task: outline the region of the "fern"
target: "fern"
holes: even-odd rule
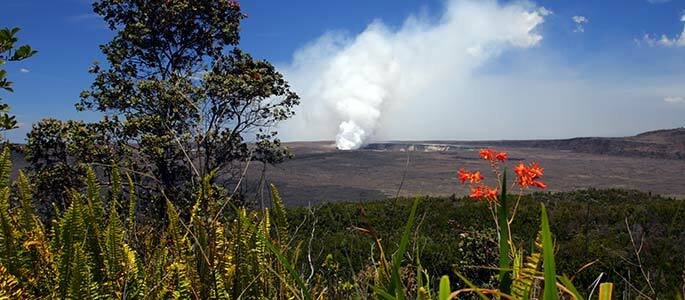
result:
[[[511,291],[512,296],[516,299],[529,299],[529,297],[533,288],[537,283],[536,277],[539,276],[542,259],[542,250],[541,233],[538,234],[534,244],[534,249],[532,253],[524,258],[520,251],[515,262],[514,269],[514,279]]]
[[[80,244],[85,238],[85,225],[83,221],[82,206],[80,202],[80,197],[74,196],[72,192],[71,203],[56,227],[57,227],[56,238],[53,240],[55,252],[58,253],[57,261],[58,283],[58,293],[61,298],[67,297],[71,282],[71,279],[75,274],[74,266],[78,264],[73,261],[86,257],[85,255],[77,256],[75,245]]]
[[[117,209],[120,205],[120,201],[122,198],[121,179],[120,172],[118,167],[114,161],[112,161],[111,164],[110,191],[109,189],[110,195],[110,201],[115,202]]]
[[[114,201],[112,201],[107,225],[104,236],[103,255],[105,263],[107,277],[111,280],[117,280],[123,271],[122,268],[124,261],[123,239],[124,235],[123,227],[116,210],[114,206],[116,205]]]
[[[99,182],[95,173],[91,166],[87,166],[86,171],[86,193],[88,206],[93,216],[93,221],[101,227],[104,227],[104,210],[102,204],[101,191]]]
[[[91,272],[91,268],[88,263],[90,260],[87,254],[83,249],[82,244],[75,244],[69,248],[73,248],[73,259],[71,262],[71,271],[68,278],[68,291],[67,298],[72,299],[99,299],[98,290],[98,286],[93,279]]]
[[[18,279],[7,271],[4,266],[0,265],[0,300],[21,299],[27,298],[27,296],[24,292],[19,286]]]
[[[276,187],[272,183],[270,186],[272,198],[273,208],[272,212],[274,216],[274,222],[276,226],[278,235],[278,239],[283,242],[283,241],[287,241],[288,233],[288,225],[286,212],[284,203],[280,194]]]
[[[0,190],[0,252],[2,255],[2,259],[0,262],[7,268],[10,273],[15,274],[18,268],[16,258],[17,251],[16,246],[16,242],[17,234],[13,225],[12,218],[9,206],[10,188],[6,186]]]
[[[11,157],[11,152],[9,146],[5,146],[0,156],[0,189],[2,189],[10,186],[10,177],[12,168]]]
[[[34,208],[32,202],[32,197],[30,188],[28,180],[23,171],[19,171],[18,178],[18,185],[19,197],[21,209],[21,219],[20,224],[24,232],[28,232],[33,230],[37,226],[38,226]]]
[[[136,188],[134,184],[131,176],[127,173],[126,174],[128,183],[129,191],[129,197],[128,214],[127,218],[128,238],[129,242],[135,234],[135,228],[136,222],[135,224],[136,208]]]

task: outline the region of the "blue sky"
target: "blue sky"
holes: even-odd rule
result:
[[[490,131],[467,134],[458,123],[445,122],[443,127],[452,126],[458,127],[426,133],[398,128],[392,120],[386,122],[389,129],[370,128],[379,138],[547,138],[580,135],[629,135],[644,130],[685,125],[685,86],[680,88],[685,78],[685,38],[682,46],[677,43],[685,25],[681,20],[685,6],[684,1],[642,0],[564,1],[551,0],[530,2],[498,1],[498,6],[515,5],[537,12],[542,7],[552,12],[534,29],[543,39],[536,45],[522,49],[504,50],[476,67],[466,76],[484,78],[476,83],[496,82],[495,87],[521,84],[510,80],[524,78],[534,85],[544,85],[547,79],[559,75],[554,84],[576,83],[567,85],[569,91],[583,90],[577,95],[606,95],[594,99],[561,100],[541,112],[576,113],[559,122],[580,123],[596,122],[596,126],[579,125],[549,126],[549,130],[507,131],[504,127],[517,127],[509,122],[495,123]],[[89,0],[3,0],[0,11],[0,27],[21,27],[20,40],[33,46],[39,53],[28,61],[6,65],[10,79],[15,82],[15,92],[2,94],[3,101],[9,102],[22,127],[7,134],[12,141],[22,142],[31,123],[45,117],[96,120],[97,114],[76,112],[73,105],[77,102],[80,91],[88,87],[92,78],[87,72],[91,62],[102,59],[98,47],[112,36],[100,19],[91,12]],[[304,1],[241,1],[242,7],[249,16],[242,25],[241,47],[256,57],[272,61],[294,77],[294,87],[302,72],[293,70],[293,56],[331,31],[339,32],[352,41],[375,20],[381,22],[391,32],[400,30],[409,15],[421,15],[430,22],[437,21],[444,12],[447,1]],[[325,130],[312,135],[293,129],[285,128],[285,136],[289,139],[320,139],[335,134]],[[624,102],[601,98],[627,95]],[[544,93],[531,92],[531,97],[544,97]],[[317,101],[317,99],[303,99],[303,105]]]

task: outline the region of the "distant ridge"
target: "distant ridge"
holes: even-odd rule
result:
[[[654,130],[627,137],[580,137],[565,139],[533,140],[511,140],[489,141],[438,141],[377,143],[368,145],[365,149],[375,149],[388,148],[392,145],[397,147],[401,144],[415,144],[426,143],[426,145],[447,145],[479,147],[491,146],[552,149],[584,153],[638,157],[645,157],[665,159],[685,159],[685,127],[678,128]]]

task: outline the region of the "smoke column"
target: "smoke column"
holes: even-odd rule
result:
[[[377,20],[356,36],[351,37],[342,33],[330,32],[296,52],[292,64],[285,68],[286,75],[293,87],[302,97],[302,106],[295,119],[285,124],[284,130],[292,135],[323,139],[335,138],[336,146],[343,150],[358,149],[372,139],[384,120],[393,119],[388,113],[394,107],[405,105],[437,105],[442,100],[424,96],[427,92],[445,88],[445,78],[456,81],[466,78],[486,61],[509,49],[534,47],[543,38],[536,30],[550,12],[544,8],[525,3],[501,4],[496,1],[453,0],[446,2],[444,10],[438,19],[422,16],[409,16],[398,29],[392,29]]]

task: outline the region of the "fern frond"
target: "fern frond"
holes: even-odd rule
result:
[[[104,227],[105,222],[104,217],[104,211],[102,202],[100,185],[98,180],[96,174],[90,165],[86,167],[86,192],[87,202],[88,206],[91,211],[93,217],[93,221],[97,223],[100,228]]]
[[[36,216],[34,207],[32,203],[32,198],[30,186],[26,176],[23,171],[19,171],[17,184],[19,193],[19,199],[21,207],[21,219],[20,224],[22,228],[22,231],[27,232],[32,231],[38,224],[35,223],[37,216]]]
[[[128,183],[129,191],[129,198],[128,213],[127,220],[128,236],[128,240],[132,240],[131,239],[135,233],[135,229],[136,203],[136,188],[133,181],[132,177],[127,173],[126,174]]]
[[[10,186],[10,178],[12,167],[10,146],[5,146],[0,156],[0,189],[2,189]]]
[[[4,266],[0,265],[0,299],[4,300],[15,299],[23,299],[28,297],[20,287],[17,278],[8,272]]]
[[[17,263],[16,256],[17,251],[16,247],[17,233],[13,225],[11,214],[10,216],[9,206],[10,188],[6,186],[0,189],[0,255],[1,253],[0,261],[8,270],[11,274],[16,274]]]
[[[519,252],[519,254],[515,260],[514,267],[514,280],[512,284],[511,293],[515,299],[529,299],[533,288],[538,284],[538,279],[535,278],[539,276],[542,260],[542,250],[541,233],[539,232],[535,241],[532,253],[523,259],[523,254]]]
[[[282,198],[276,187],[272,183],[270,186],[271,194],[272,198],[273,208],[272,212],[274,216],[274,222],[276,226],[279,241],[287,241],[288,237],[288,224],[286,211],[284,203]]]
[[[122,224],[115,208],[110,209],[109,220],[105,231],[103,251],[103,255],[105,258],[105,263],[109,279],[110,278],[116,278],[118,274],[122,272],[122,267],[124,255],[123,250],[124,232]]]
[[[83,211],[80,197],[71,192],[71,202],[69,208],[64,212],[63,216],[58,222],[56,228],[55,238],[53,238],[53,248],[57,255],[58,291],[59,297],[63,298],[67,297],[71,279],[74,272],[73,268],[75,264],[74,260],[79,259],[84,257],[76,257],[75,249],[75,245],[80,244],[85,238],[86,227],[83,221]]]
[[[119,169],[116,163],[112,160],[111,165],[110,191],[110,202],[112,202],[116,205],[111,205],[109,206],[118,208],[120,206],[120,202],[122,198],[122,190],[121,177]]]
[[[71,263],[71,271],[69,275],[68,282],[69,285],[67,297],[70,299],[99,299],[98,290],[98,286],[93,279],[90,266],[88,265],[89,259],[87,253],[83,250],[83,245],[79,243],[79,244],[72,245],[74,258]]]

